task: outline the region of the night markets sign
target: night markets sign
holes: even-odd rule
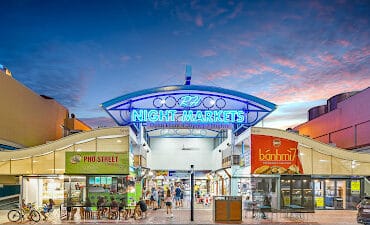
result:
[[[172,109],[168,110],[160,110],[150,109],[152,110],[140,109],[138,110],[134,109],[131,113],[131,122],[147,122],[151,123],[162,122],[168,123],[169,122],[195,123],[244,123],[245,119],[244,111],[240,110],[176,110]]]
[[[104,152],[66,152],[65,163],[65,173],[70,174],[128,174],[128,168],[129,170],[128,161],[128,153]]]

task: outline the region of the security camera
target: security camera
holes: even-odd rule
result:
[[[147,150],[147,153],[149,153],[149,150]]]
[[[217,150],[221,153],[222,152],[221,149]]]
[[[144,142],[142,146],[145,147],[146,145]]]

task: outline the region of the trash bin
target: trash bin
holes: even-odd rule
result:
[[[215,222],[226,222],[241,223],[242,221],[242,197],[240,196],[215,196],[213,199],[214,202],[213,207],[213,217]]]
[[[335,198],[334,205],[335,209],[343,209],[343,199],[341,198],[337,198],[339,197]]]

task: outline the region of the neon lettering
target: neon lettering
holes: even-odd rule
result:
[[[174,122],[207,123],[243,123],[245,119],[244,111],[240,110],[213,110],[215,111],[207,110],[183,110],[179,111],[175,110],[160,110],[152,109],[148,110],[142,109],[134,109],[131,113],[131,122],[149,122],[153,123],[162,122]]]

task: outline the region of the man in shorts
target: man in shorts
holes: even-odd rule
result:
[[[182,191],[179,185],[178,184],[175,190],[175,197],[176,207],[180,207],[181,205],[181,195]]]

